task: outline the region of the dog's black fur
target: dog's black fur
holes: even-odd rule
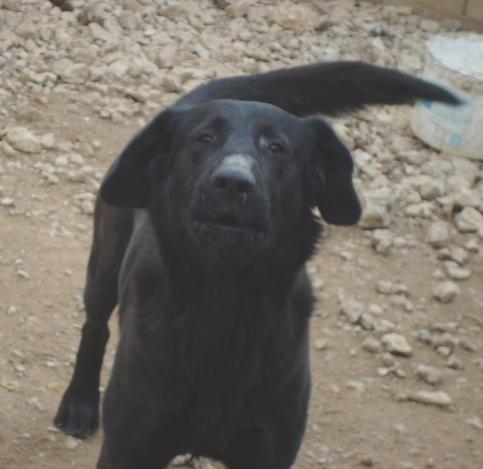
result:
[[[307,115],[315,113],[332,114],[373,104],[400,104],[423,98],[457,104],[459,100],[447,90],[392,70],[355,62],[346,62],[293,68],[259,75],[215,80],[190,93],[153,119],[127,146],[104,178],[95,213],[94,238],[89,262],[85,294],[86,318],[74,374],[54,421],[65,432],[82,438],[94,432],[98,426],[99,374],[108,336],[107,319],[119,301],[122,334],[103,406],[104,439],[98,469],[164,468],[179,453],[209,456],[221,460],[234,469],[288,469],[294,462],[304,433],[310,389],[308,324],[313,302],[310,284],[304,266],[315,248],[322,227],[311,210],[316,206],[327,223],[349,226],[358,222],[361,208],[352,184],[352,157],[325,121]]]

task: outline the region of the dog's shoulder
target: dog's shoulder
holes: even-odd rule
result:
[[[138,291],[141,289],[149,289],[149,286],[155,284],[159,285],[160,280],[164,277],[162,260],[160,256],[153,226],[149,215],[146,210],[134,210],[134,225],[132,235],[122,263],[120,279],[120,291],[129,290],[131,295],[133,289],[137,289],[136,296],[144,297],[144,292]]]

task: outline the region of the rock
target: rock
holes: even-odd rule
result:
[[[15,203],[14,199],[7,197],[5,197],[0,199],[0,206],[5,207],[12,207],[16,204]]]
[[[441,182],[433,177],[425,175],[420,175],[407,179],[405,183],[414,188],[419,194],[423,200],[433,200],[437,198],[442,196],[444,192],[443,186]]]
[[[364,383],[360,381],[351,380],[353,381],[347,381],[347,388],[361,393],[365,392],[366,388]]]
[[[468,337],[462,336],[459,340],[459,345],[466,350],[473,353],[476,352],[477,352],[478,348],[477,347]]]
[[[426,233],[426,240],[431,246],[436,247],[441,247],[445,245],[449,242],[451,235],[451,228],[450,224],[442,220],[438,220],[438,221],[431,223]]]
[[[404,208],[404,212],[407,216],[411,217],[427,219],[431,218],[434,210],[433,204],[430,202],[423,202],[421,203],[411,204]]]
[[[438,346],[440,347],[436,347],[436,351],[445,357],[449,357],[451,354],[453,349],[451,347],[445,346]]]
[[[53,5],[58,7],[59,8],[63,11],[73,11],[74,7],[72,5],[70,0],[50,0]]]
[[[364,311],[364,305],[354,299],[349,297],[345,298],[346,297],[339,297],[340,305],[340,313],[344,315],[350,322],[354,324],[359,321]]]
[[[420,24],[421,29],[426,32],[431,33],[436,33],[440,31],[440,25],[437,21],[429,19],[421,19]]]
[[[382,351],[382,344],[380,340],[371,336],[367,336],[363,341],[362,346],[363,349],[372,353],[378,353]]]
[[[435,348],[436,347],[446,346],[452,349],[458,344],[458,339],[452,334],[446,332],[444,333],[433,336],[432,344]]]
[[[388,255],[389,251],[393,244],[394,235],[390,230],[384,229],[375,229],[372,234],[372,246],[377,253]]]
[[[457,187],[465,186],[469,187],[473,186],[478,178],[479,170],[478,164],[476,161],[472,161],[466,158],[455,158],[451,160],[451,170],[448,172],[452,175],[448,178],[448,182],[451,183],[451,178],[457,179]]]
[[[38,412],[43,413],[47,412],[46,411],[46,409],[44,405],[40,402],[38,398],[34,396],[33,398],[28,399],[28,403],[35,408]]]
[[[461,289],[457,284],[451,281],[445,281],[438,284],[433,290],[433,297],[439,301],[444,303],[448,303],[452,301],[456,296],[460,294]]]
[[[71,436],[67,436],[65,440],[65,447],[72,450],[77,448],[82,442],[82,440],[75,438]]]
[[[66,83],[77,84],[85,83],[89,76],[89,69],[85,64],[77,63],[68,58],[63,58],[58,60],[53,63],[52,70],[61,80]]]
[[[0,154],[2,154],[5,156],[10,158],[15,156],[16,154],[16,150],[9,144],[5,141],[0,141]],[[0,174],[2,174],[2,171],[0,167]]]
[[[478,240],[475,238],[470,238],[465,244],[465,249],[469,252],[477,254],[480,250]],[[463,263],[459,261],[459,260],[453,257],[452,258],[452,259],[461,264]],[[466,259],[468,259],[468,255],[466,252]]]
[[[324,350],[327,348],[328,344],[328,340],[324,338],[325,339],[317,339],[314,344],[316,349],[320,351]]]
[[[462,29],[463,25],[461,21],[457,19],[449,18],[444,20],[443,20],[441,24],[442,28],[449,32],[456,32]]]
[[[456,226],[460,232],[465,233],[477,232],[479,236],[483,238],[483,215],[476,209],[472,207],[465,207],[460,213],[455,216],[455,220]]]
[[[48,134],[43,135],[40,139],[40,143],[42,148],[47,149],[53,149],[55,145],[55,138],[54,134],[50,133]]]
[[[272,8],[268,16],[268,20],[270,23],[274,23],[285,29],[300,33],[315,29],[315,23],[314,21],[316,18],[313,11],[306,6],[286,2],[279,4],[274,8]]]
[[[480,429],[478,430],[483,430],[483,423],[480,417],[476,416],[472,416],[474,417],[469,417],[466,421],[467,423],[475,428]]]
[[[416,375],[427,383],[433,385],[440,384],[443,379],[443,375],[441,371],[434,367],[427,365],[423,364],[419,364],[416,369]]]
[[[164,78],[163,83],[163,87],[165,91],[175,93],[179,93],[181,90],[181,84],[179,80],[175,77],[170,75]]]
[[[398,396],[398,400],[407,401],[412,401],[429,405],[434,405],[440,407],[449,407],[453,402],[451,398],[448,394],[443,391],[434,391],[420,390],[416,392],[411,392],[402,394]]]
[[[380,355],[382,364],[387,367],[394,367],[396,363],[394,356],[391,353],[385,352]]]
[[[424,329],[420,329],[418,332],[418,336],[419,340],[425,344],[430,345],[432,345],[433,341],[433,337],[428,330]]]
[[[359,323],[363,329],[368,331],[374,329],[374,318],[368,313],[363,312],[360,318]]]
[[[469,258],[468,252],[465,249],[458,246],[451,246],[449,250],[449,258],[460,265],[465,265]]]
[[[368,202],[363,211],[359,224],[362,228],[366,229],[387,228],[390,224],[391,221],[389,213],[386,207],[382,205],[372,202]]]
[[[382,294],[387,295],[391,294],[393,291],[393,282],[390,281],[380,280],[376,282],[375,287],[375,288],[377,292]]]
[[[447,359],[446,366],[448,367],[455,370],[459,370],[464,368],[463,362],[459,359],[453,355],[452,355]]]
[[[365,467],[373,467],[375,464],[374,460],[371,456],[367,455],[365,455],[361,457],[358,464],[361,465]]]
[[[467,207],[473,207],[477,208],[481,202],[481,198],[480,194],[476,191],[469,188],[463,187],[459,187],[452,195],[454,207],[457,209],[461,209]]]
[[[23,127],[14,127],[8,129],[5,138],[8,143],[15,149],[25,153],[37,153],[41,151],[41,144],[38,138],[32,132],[27,129]]]
[[[405,296],[401,294],[396,294],[391,297],[391,305],[395,306],[409,313],[413,311],[414,310],[414,306],[412,302]]]
[[[252,5],[250,0],[239,0],[229,5],[225,9],[225,13],[232,18],[237,18],[246,16],[250,9],[254,5]]]
[[[392,333],[388,333],[383,335],[381,339],[387,350],[391,353],[395,355],[408,356],[412,355],[412,349],[405,337],[399,334]]]
[[[16,29],[16,34],[26,40],[29,39],[35,39],[37,35],[37,29],[32,22],[31,22],[27,20],[20,23]]]
[[[396,325],[392,322],[388,320],[379,318],[374,320],[374,330],[379,333],[384,334],[392,332],[396,329]]]
[[[396,295],[409,296],[409,290],[408,286],[404,283],[399,281],[392,283],[391,293],[393,293]]]
[[[2,1],[4,2],[0,3],[0,7],[4,8],[4,9],[16,12],[20,12],[22,9],[22,4],[17,0],[4,0]]]
[[[233,2],[229,0],[213,0],[213,3],[219,8],[224,10],[227,7]]]
[[[379,316],[384,313],[384,309],[379,305],[373,303],[369,305],[369,313],[373,315]]]
[[[458,280],[465,280],[471,277],[471,270],[469,269],[460,267],[456,262],[450,261],[445,261],[444,264],[447,273],[451,279]]]
[[[81,210],[82,213],[86,215],[93,215],[94,211],[95,205],[92,201],[88,200],[83,200],[85,201],[82,201],[80,206]]]

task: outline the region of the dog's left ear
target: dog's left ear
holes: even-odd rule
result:
[[[311,155],[308,170],[310,198],[313,205],[317,206],[323,219],[328,223],[336,225],[353,225],[357,223],[361,215],[361,205],[352,181],[353,161],[350,153],[329,125],[319,118],[310,118],[306,120],[312,135]]]

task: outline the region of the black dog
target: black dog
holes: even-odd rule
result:
[[[352,184],[352,158],[347,150],[324,120],[306,116],[317,112],[334,113],[375,103],[401,104],[421,98],[457,104],[459,99],[442,88],[389,69],[349,62],[293,68],[259,75],[216,80],[197,89],[157,116],[130,142],[109,171],[103,183],[95,214],[94,239],[89,263],[85,293],[86,319],[73,377],[54,422],[67,433],[84,438],[98,427],[99,375],[108,334],[107,321],[116,304],[120,303],[121,335],[112,375],[104,398],[103,416],[105,436],[98,469],[136,469],[165,468],[173,457],[183,452],[207,456],[223,461],[232,469],[288,469],[293,464],[304,434],[310,389],[308,325],[314,299],[304,265],[313,252],[322,228],[311,210],[317,206],[324,221],[339,225],[356,224],[362,211]]]

